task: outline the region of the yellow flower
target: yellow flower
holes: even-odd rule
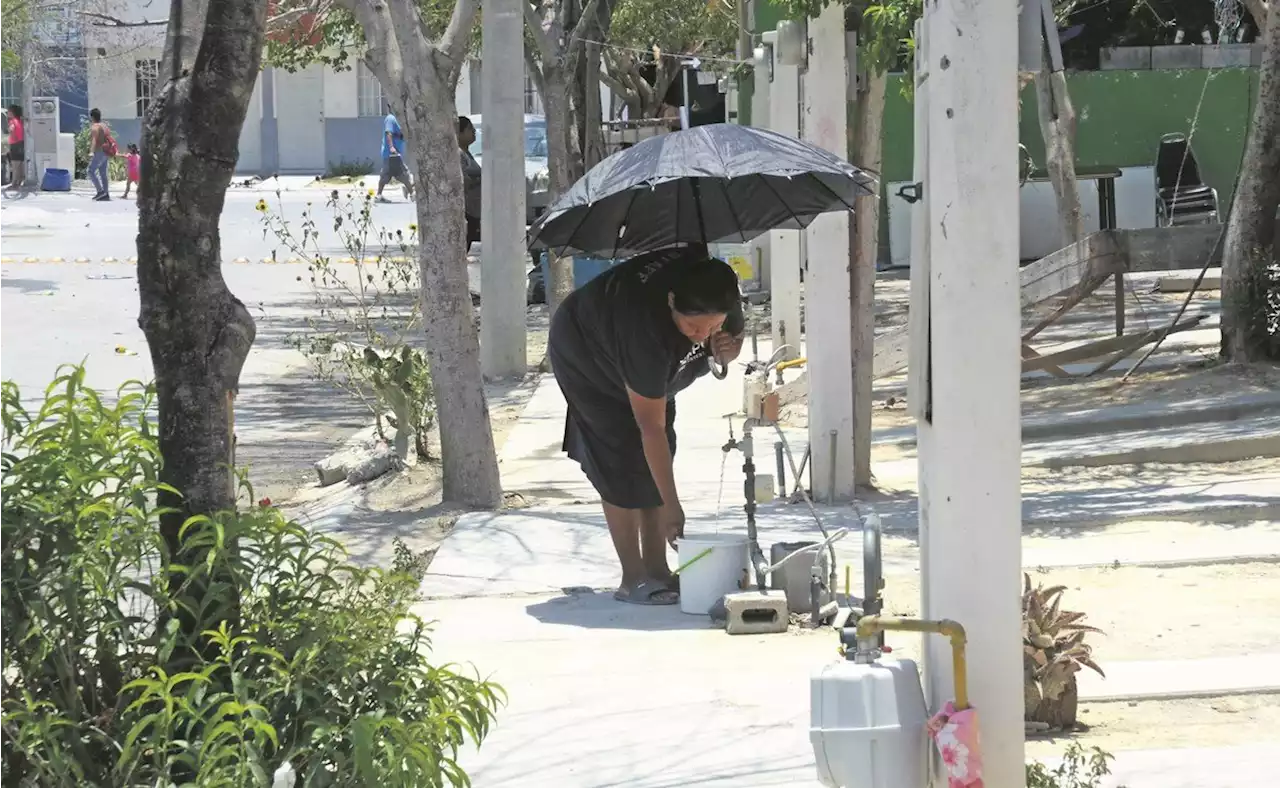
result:
[[[418,225],[415,223],[410,223],[408,228],[411,233],[416,233],[418,230]]]
[[[372,189],[368,189],[367,192],[367,197],[371,198],[375,196],[375,191]]]
[[[265,213],[268,209],[268,205],[265,201],[260,199],[255,206],[255,210],[261,213]]]

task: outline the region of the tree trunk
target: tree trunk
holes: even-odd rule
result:
[[[138,204],[137,274],[140,298],[139,324],[148,340],[157,391],[159,447],[164,460],[159,481],[179,492],[159,492],[158,504],[171,510],[160,518],[160,528],[171,560],[185,564],[179,530],[188,517],[235,509],[234,402],[241,370],[257,331],[249,311],[227,288],[221,272],[219,220],[238,156],[238,138],[261,63],[266,6],[254,0],[210,0],[202,34],[172,39],[167,47],[175,64],[189,64],[166,84],[145,121],[142,138],[143,154]],[[235,598],[225,599],[227,618],[234,621]],[[193,639],[192,621],[182,613],[183,630]],[[190,654],[180,647],[172,658],[182,664]],[[198,51],[190,54],[185,47],[197,45]]]
[[[469,289],[465,257],[466,239],[461,171],[457,143],[454,83],[446,57],[430,47],[411,48],[401,45],[402,60],[387,63],[388,76],[404,103],[397,107],[408,121],[406,137],[414,154],[418,186],[416,202],[420,239],[418,250],[421,281],[421,294],[426,340],[425,352],[433,381],[440,432],[444,500],[477,507],[496,508],[501,505],[502,492],[489,411],[484,392],[479,353],[479,341]]]
[[[542,68],[544,90],[543,103],[547,126],[549,181],[549,199],[553,202],[568,190],[581,174],[581,159],[573,143],[572,120],[570,110],[568,75],[562,66],[543,63]],[[549,262],[550,280],[547,284],[547,300],[551,315],[574,288],[573,262],[571,257],[551,257]]]
[[[853,304],[852,344],[854,368],[854,476],[856,485],[866,486],[872,484],[871,463],[871,446],[874,346],[874,285],[878,255],[879,213],[880,199],[874,195],[857,197],[854,209],[850,273]],[[871,172],[881,172],[883,144],[882,133],[887,78],[884,72],[868,74],[866,89],[859,92],[852,127],[854,138],[853,164]]]
[[[583,49],[577,63],[571,107],[582,157],[584,173],[605,157],[605,145],[602,127],[603,114],[600,99],[602,60],[602,50],[600,44],[581,42]],[[612,0],[601,0],[595,7],[596,12],[583,36],[592,42],[608,40],[612,14]]]
[[[1280,207],[1280,16],[1272,10],[1266,27],[1258,93],[1239,181],[1225,234],[1222,273],[1222,307],[1221,352],[1224,358],[1235,361],[1280,360],[1280,287],[1280,272],[1276,268],[1277,211]]]
[[[1075,173],[1075,147],[1076,115],[1069,96],[1064,74],[1060,71],[1052,71],[1046,51],[1041,71],[1035,77],[1039,122],[1046,152],[1046,168],[1055,193],[1062,232],[1058,248],[1063,248],[1083,238],[1085,234],[1079,191]]]

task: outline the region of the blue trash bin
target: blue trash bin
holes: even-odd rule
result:
[[[44,191],[54,191],[67,192],[71,191],[72,185],[72,179],[71,174],[67,169],[47,168],[44,172],[41,183],[41,189]]]
[[[577,255],[573,256],[574,289],[580,288],[616,264],[617,260],[606,260]],[[548,267],[548,258],[547,253],[543,251],[540,258],[540,266],[544,283],[549,283],[550,279]]]

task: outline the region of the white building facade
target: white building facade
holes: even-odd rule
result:
[[[381,132],[386,106],[378,79],[361,62],[343,71],[316,64],[293,73],[265,65],[259,76],[239,138],[238,175],[299,174],[320,175],[345,165],[368,165],[372,170],[380,159]],[[157,26],[125,28],[94,28],[85,32],[88,104],[99,109],[122,147],[140,141],[141,121],[162,83],[157,72],[163,52],[165,27]],[[457,110],[461,115],[480,112],[479,62],[473,60],[461,75],[457,90]],[[168,6],[155,0],[132,0],[122,19],[132,22],[163,20]],[[530,79],[526,77],[526,112],[539,113],[541,105]]]

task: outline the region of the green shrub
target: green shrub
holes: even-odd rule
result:
[[[75,148],[75,168],[74,177],[78,179],[86,178],[89,159],[89,134],[90,124],[87,119],[82,121],[81,129],[76,133],[74,140]],[[108,176],[111,181],[125,180],[127,173],[127,167],[124,157],[128,143],[116,138],[119,154],[108,161]]]
[[[147,416],[153,404],[151,389],[131,384],[110,403],[85,387],[82,368],[62,369],[36,412],[26,411],[15,384],[3,383],[3,676],[3,784],[17,786],[265,786],[286,762],[299,775],[299,786],[436,786],[469,784],[456,761],[460,747],[485,738],[503,694],[500,687],[428,661],[427,624],[410,613],[421,572],[406,550],[391,572],[352,566],[338,543],[286,520],[270,505],[189,520],[182,528],[183,554],[204,556],[186,567],[165,556],[154,502],[161,459]],[[194,654],[193,660],[180,665],[178,654]]]
[[[370,159],[349,160],[343,159],[336,163],[330,163],[323,177],[325,179],[346,178],[357,179],[375,172],[374,162]]]
[[[1027,788],[1100,788],[1102,779],[1111,774],[1110,763],[1115,757],[1097,746],[1087,751],[1076,742],[1072,742],[1066,749],[1059,765],[1051,769],[1038,761],[1026,764],[1026,780]]]

